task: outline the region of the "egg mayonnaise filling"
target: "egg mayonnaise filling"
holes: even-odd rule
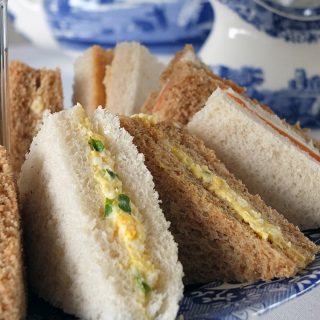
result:
[[[205,165],[201,165],[195,162],[194,159],[182,150],[176,147],[171,147],[171,151],[178,160],[198,179],[205,185],[206,189],[213,193],[218,197],[229,205],[243,221],[247,223],[254,232],[262,239],[270,242],[286,253],[289,257],[298,262],[304,264],[306,263],[306,257],[293,247],[291,242],[285,240],[280,228],[280,227],[266,221],[260,212],[259,212],[245,199],[231,188],[225,180],[217,175]]]
[[[93,132],[91,124],[88,118],[83,115],[82,120],[79,124],[79,126],[87,140],[88,144],[88,153],[94,178],[97,184],[101,195],[100,212],[97,212],[101,219],[105,219],[107,223],[111,223],[114,229],[114,235],[127,252],[128,258],[123,265],[124,269],[131,273],[132,279],[138,289],[140,301],[143,303],[147,302],[149,292],[156,288],[159,272],[155,266],[151,261],[146,249],[146,232],[141,220],[141,216],[137,208],[126,193],[122,183],[117,173],[115,160],[108,148],[104,137],[103,136]]]

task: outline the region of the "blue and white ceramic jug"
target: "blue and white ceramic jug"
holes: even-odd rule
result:
[[[204,61],[212,66],[217,73],[246,87],[249,95],[272,107],[275,112],[292,123],[300,121],[301,125],[314,128],[320,128],[320,0],[212,0],[215,18],[212,31],[206,43],[202,48],[200,54]]]

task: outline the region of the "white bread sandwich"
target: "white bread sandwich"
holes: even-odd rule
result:
[[[203,109],[196,113],[188,125],[188,130],[202,139],[208,147],[214,148],[218,156],[234,174],[246,184],[250,192],[260,194],[265,201],[284,215],[291,222],[303,229],[320,227],[320,155],[319,148],[297,127],[293,127],[281,120],[269,109],[252,100],[229,89],[227,90],[217,89],[211,96]]]
[[[133,142],[145,156],[146,165],[154,177],[156,189],[159,193],[162,208],[171,225],[170,229],[179,245],[179,258],[183,265],[187,283],[205,283],[217,279],[234,280],[243,282],[261,279],[267,280],[277,277],[289,277],[294,275],[311,261],[319,248],[305,237],[299,230],[276,211],[267,206],[260,197],[251,195],[241,181],[237,180],[218,159],[213,150],[208,149],[201,140],[168,122],[156,122],[153,117],[140,115],[133,118],[121,117],[121,124],[134,138]]]
[[[30,283],[39,296],[67,312],[84,319],[174,319],[178,310],[178,303],[182,295],[182,268],[177,256],[177,246],[168,230],[169,226],[158,204],[158,196],[154,189],[152,177],[144,164],[144,158],[132,143],[132,138],[124,129],[120,129],[118,118],[100,108],[94,114],[92,119],[87,118],[82,107],[79,105],[71,109],[48,116],[32,144],[23,167],[19,183],[26,239],[26,246]]]
[[[9,69],[9,85],[10,123],[10,133],[11,145],[10,152],[12,159],[13,170],[16,174],[20,172],[20,169],[33,138],[37,131],[42,119],[43,111],[48,110],[55,112],[62,110],[63,106],[63,94],[61,76],[59,68],[55,70],[43,69],[35,69],[19,61],[11,61]]]
[[[95,45],[86,50],[83,54],[76,59],[74,66],[74,71],[73,98],[74,104],[79,103],[86,107],[87,114],[92,114],[97,107],[106,105],[106,91],[103,82],[105,75],[107,66],[111,64],[113,57],[113,51],[110,49],[106,50],[99,46]]]
[[[25,287],[23,273],[21,234],[20,215],[18,210],[16,188],[11,167],[8,163],[7,154],[4,147],[0,146],[0,320],[20,320],[25,319],[26,313],[26,304]]]
[[[152,92],[144,104],[141,111],[144,113],[156,115],[159,120],[169,120],[174,121],[183,125],[187,124],[190,118],[205,105],[208,98],[216,88],[220,87],[225,88],[231,87],[238,92],[242,92],[245,90],[231,81],[223,79],[216,75],[204,64],[200,61],[191,45],[187,45],[182,51],[178,52],[161,75],[160,82],[161,89]]]
[[[106,50],[97,46],[90,48],[81,56],[75,61],[74,86],[74,93],[73,100],[75,104],[78,102],[86,106],[86,111],[90,114],[100,105],[107,108],[111,113],[118,114],[131,115],[139,111],[150,92],[158,89],[160,75],[164,68],[157,58],[151,54],[147,48],[135,42],[124,42],[119,44],[112,50]]]

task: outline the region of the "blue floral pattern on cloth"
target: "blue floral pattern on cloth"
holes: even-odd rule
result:
[[[296,276],[288,279],[277,279],[267,282],[260,281],[255,283],[248,284],[232,283],[225,283],[221,281],[217,281],[200,286],[190,286],[186,288],[184,296],[181,302],[177,320],[211,320],[215,319],[234,320],[244,320],[255,314],[260,314],[270,309],[275,306],[292,299],[312,289],[320,283],[320,252],[311,264]],[[75,317],[68,315],[37,298],[30,292],[29,299],[30,302],[28,320],[46,320],[50,319],[59,320],[74,320]],[[320,229],[306,231],[305,234],[316,244],[320,245]]]
[[[270,36],[280,38],[286,41],[294,43],[316,43],[320,41],[320,7],[311,8],[297,8],[285,9],[272,1],[266,0],[217,0],[221,3],[227,6],[235,12],[243,19],[261,31],[266,33]],[[307,15],[308,14],[309,19],[306,19]]]
[[[236,320],[240,320],[248,319],[250,316],[260,314],[270,309],[275,306],[292,299],[308,291],[320,283],[320,254],[317,254],[315,261],[302,271],[295,277],[287,279],[275,279],[268,282],[260,281],[252,284],[226,283],[219,281],[211,283],[195,288],[191,288],[187,289],[179,310],[178,320],[211,320],[215,319]],[[304,232],[308,237],[316,243],[320,245],[320,229]]]
[[[173,53],[183,47],[185,43],[192,43],[198,50],[206,39],[212,27],[214,15],[210,1],[202,0],[148,1],[144,0],[97,0],[93,1],[79,0],[43,0],[49,24],[56,39],[59,43],[72,49],[82,49],[94,44],[99,44],[105,47],[113,47],[117,42],[126,41],[137,41],[147,46],[156,52]]]
[[[287,87],[276,90],[261,89],[260,87],[264,82],[264,73],[263,69],[246,66],[239,69],[234,69],[222,65],[218,66],[212,66],[213,71],[223,77],[229,79],[246,88],[248,96],[255,99],[268,106],[281,118],[286,119],[289,123],[294,124],[299,121],[302,127],[315,128],[320,128],[320,75],[314,75],[309,78],[306,71],[301,68],[297,68],[292,76],[292,78],[288,80]]]

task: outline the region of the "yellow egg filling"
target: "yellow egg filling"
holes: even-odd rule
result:
[[[140,293],[140,298],[143,304],[147,301],[148,293],[156,288],[159,272],[155,266],[151,261],[146,249],[146,233],[143,225],[139,218],[140,214],[137,208],[126,193],[117,172],[115,159],[107,148],[107,144],[103,136],[93,132],[91,124],[89,120],[85,115],[83,110],[82,119],[79,123],[79,127],[85,134],[88,144],[88,154],[93,175],[101,195],[100,210],[99,214],[101,219],[105,219],[108,223],[111,223],[118,241],[125,249],[128,255],[127,263],[123,267],[131,273],[133,282]]]
[[[274,225],[263,219],[262,214],[255,209],[248,201],[234,191],[223,178],[220,177],[213,172],[205,165],[201,165],[195,162],[194,159],[182,150],[175,147],[171,147],[171,151],[175,156],[195,177],[203,182],[207,190],[208,190],[214,193],[222,200],[226,201],[242,220],[248,224],[251,228],[261,239],[270,241],[273,244],[282,250],[291,258],[301,263],[306,263],[306,257],[297,250],[293,248],[291,242],[285,240],[279,226]]]

